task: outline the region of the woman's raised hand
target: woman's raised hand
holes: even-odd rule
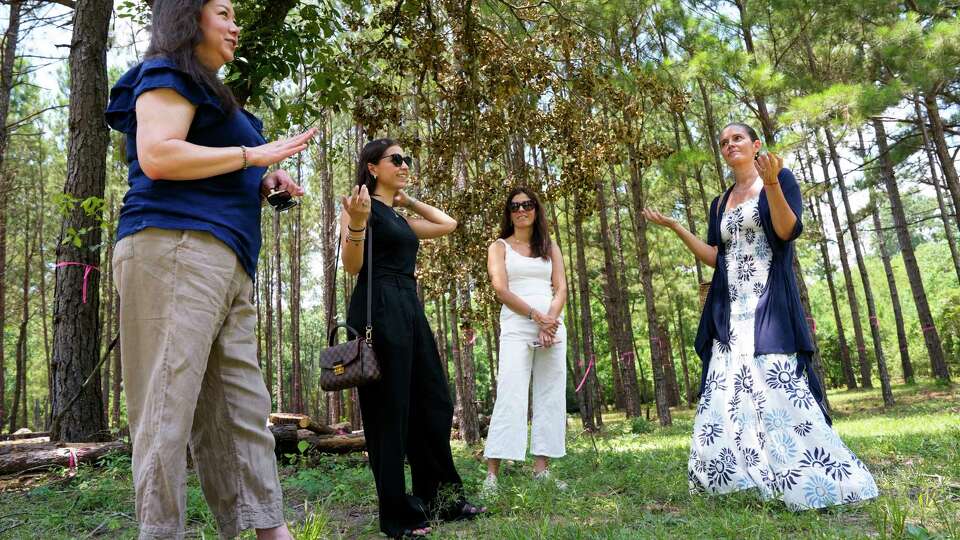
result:
[[[353,225],[360,226],[364,225],[367,221],[371,210],[371,199],[366,185],[361,186],[354,186],[351,195],[342,197],[341,202],[344,209],[350,217],[350,220]]]
[[[306,149],[310,140],[317,132],[317,128],[312,128],[301,134],[293,137],[275,141],[258,146],[247,148],[247,161],[250,166],[267,167],[282,161]]]
[[[650,208],[644,208],[642,211],[644,218],[648,221],[664,227],[671,228],[676,224],[676,220],[663,215],[657,211]]]
[[[779,182],[778,176],[783,167],[783,159],[779,156],[771,152],[759,156],[755,162],[755,166],[765,185],[772,185]]]

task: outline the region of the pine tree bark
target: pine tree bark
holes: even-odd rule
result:
[[[9,137],[6,119],[8,115],[13,84],[13,70],[16,59],[16,50],[19,38],[19,30],[23,1],[11,0],[9,4],[9,16],[8,25],[4,35],[2,64],[0,62],[0,278],[6,275],[6,225],[7,209],[6,202],[10,189],[7,175],[2,170]],[[5,365],[4,340],[0,338],[0,423],[5,417]],[[5,328],[6,312],[6,290],[5,279],[0,279],[0,329]],[[16,410],[15,402],[12,410]]]
[[[924,339],[930,359],[932,375],[942,381],[948,382],[950,378],[941,343],[929,306],[919,266],[917,262],[907,226],[907,222],[889,153],[889,148],[883,122],[878,118],[873,118],[872,123],[875,131],[879,153],[881,172],[887,187],[887,195],[890,203],[902,257],[913,295]]]
[[[53,395],[51,438],[55,441],[90,441],[104,438],[108,430],[103,422],[102,402],[99,385],[81,385],[97,366],[101,331],[99,318],[99,272],[90,271],[85,279],[85,267],[68,266],[57,269],[54,306]],[[103,198],[106,176],[106,154],[110,136],[103,115],[107,100],[106,54],[108,31],[113,2],[109,0],[88,0],[76,4],[69,62],[71,87],[69,105],[68,169],[64,192],[75,200],[84,200],[90,197]],[[88,248],[101,244],[100,224],[78,207],[68,213],[63,222],[57,252],[57,263],[74,262],[94,266],[99,262],[97,253]],[[76,231],[85,230],[90,231],[82,237],[83,247],[77,248],[62,241],[71,228]],[[68,410],[64,408],[79,391],[79,397]],[[85,286],[88,291],[87,303],[82,303],[82,291]]]
[[[121,396],[123,379],[122,374],[122,366],[121,349],[119,345],[114,347],[112,355],[113,368],[114,376],[112,382],[112,417],[113,425],[118,428],[122,427],[121,420]],[[118,294],[115,294],[111,300],[114,304],[114,313],[118,314],[113,320],[113,326],[108,335],[115,336],[119,335],[119,311],[120,303]]]
[[[723,168],[718,140],[719,134],[719,127],[716,121],[711,100],[703,79],[698,77],[697,82],[704,108],[706,126],[707,130],[706,137],[710,142],[717,183],[718,192],[723,192],[725,186]],[[704,211],[704,216],[708,215],[708,211]]]
[[[294,210],[295,214],[293,224],[292,241],[290,249],[291,295],[290,301],[291,331],[291,405],[293,412],[302,414],[305,412],[304,408],[302,380],[300,322],[301,306],[300,288],[301,282],[301,266],[302,262],[301,253],[301,226],[302,206],[298,205]],[[298,180],[302,180],[302,175],[298,175]]]
[[[103,304],[105,313],[104,322],[104,327],[107,338],[105,339],[106,345],[103,352],[105,353],[110,341],[110,330],[113,325],[114,310],[113,292],[113,268],[112,264],[113,242],[107,242],[103,265],[106,270],[103,277],[104,299]],[[102,372],[102,391],[104,422],[106,426],[110,425],[109,419],[111,387],[111,362],[104,362]],[[114,223],[114,217],[112,213],[112,196],[108,207],[111,211],[109,218],[109,223]],[[110,238],[114,237],[111,226],[107,231]]]
[[[891,298],[891,302],[895,318],[901,364],[904,380],[908,384],[913,384],[915,380],[913,367],[909,354],[909,344],[905,329],[905,322],[903,316],[901,303],[889,252],[886,245],[879,209],[879,197],[875,190],[871,189],[871,213],[876,234],[878,245]]]
[[[274,212],[273,223],[274,243],[273,248],[275,280],[274,279],[275,291],[276,337],[276,344],[274,384],[274,397],[276,410],[283,411],[286,403],[283,392],[284,392],[283,366],[284,360],[283,331],[283,281],[281,251],[281,238],[279,212]]]
[[[915,97],[913,101],[917,124],[921,134],[931,176],[931,182],[934,188],[941,219],[944,226],[944,230],[948,245],[954,265],[954,269],[960,282],[960,249],[958,249],[954,225],[950,223],[949,212],[945,203],[935,162],[936,162],[930,139],[929,132],[919,104],[919,98]],[[955,216],[955,223],[960,227],[960,216]]]
[[[660,343],[664,356],[664,374],[668,392],[668,402],[671,407],[679,406],[681,398],[675,363],[673,359],[673,351],[672,342],[669,329],[669,322],[663,322],[658,325],[660,328],[662,341]]]
[[[265,329],[264,333],[265,369],[263,370],[265,377],[265,382],[268,392],[272,391],[273,385],[274,328],[273,319],[273,281],[272,258],[265,257],[262,265],[264,269],[264,278],[261,282],[261,289],[264,296],[262,304],[265,306]]]
[[[860,240],[855,216],[851,207],[840,160],[834,138],[829,129],[824,129],[830,155],[836,174],[837,183],[839,188],[845,212],[847,224],[854,250],[868,311],[871,333],[881,386],[881,391],[885,406],[893,406],[894,401],[882,345],[882,338],[880,330],[879,318]]]
[[[622,368],[619,361],[624,351],[629,350],[624,348],[623,335],[623,326],[620,316],[619,306],[620,304],[619,295],[623,294],[624,289],[619,281],[615,271],[610,234],[604,234],[601,239],[601,243],[604,260],[603,272],[604,278],[602,285],[604,297],[604,309],[607,322],[614,389],[614,401],[618,410],[628,410],[623,379]],[[603,186],[597,185],[600,225],[600,231],[610,231],[609,222],[607,216],[609,210]]]
[[[49,321],[47,314],[47,297],[46,276],[47,270],[44,246],[45,240],[45,223],[46,199],[45,186],[47,179],[43,166],[45,160],[42,154],[38,157],[39,179],[38,185],[39,193],[38,232],[38,263],[37,274],[39,278],[40,307],[41,325],[43,333],[44,361],[46,372],[47,394],[44,400],[44,420],[41,427],[38,423],[38,427],[48,431],[50,426],[49,406],[52,394],[52,378],[50,333],[48,325]],[[2,361],[0,361],[0,372],[2,372]],[[0,386],[2,386],[2,375],[0,375]],[[44,145],[38,145],[42,152]],[[0,391],[0,401],[2,401],[2,391]]]
[[[578,308],[578,292],[579,284],[575,279],[574,264],[564,263],[568,287],[568,302],[565,310],[568,315],[565,319],[565,324],[567,328],[567,336],[570,343],[567,349],[568,369],[574,389],[583,375],[576,357],[580,354],[580,320]],[[588,428],[588,418],[592,425],[592,411],[587,415],[588,404],[585,398],[585,394],[582,390],[575,393],[582,424],[585,428],[593,430],[595,427]],[[561,237],[558,218],[555,205],[550,205],[555,239],[562,254],[566,252]],[[565,222],[566,246],[573,246],[569,205],[568,200],[564,198],[564,212],[567,217]],[[571,253],[568,258],[575,256]]]
[[[451,285],[450,292],[450,307],[449,318],[453,344],[453,352],[456,382],[455,415],[459,422],[461,438],[468,444],[475,444],[480,441],[479,420],[476,408],[475,395],[475,372],[471,346],[464,337],[460,335],[459,320],[459,310],[461,305],[466,306],[469,298],[460,298],[457,287]]]
[[[866,347],[861,322],[859,301],[857,297],[847,256],[846,244],[839,218],[832,188],[827,189],[828,203],[836,234],[839,253],[854,331],[860,369],[861,379],[860,384],[865,388],[872,388],[871,371],[871,365],[866,353]],[[825,181],[829,182],[830,175],[826,156],[822,149],[818,147],[817,151],[823,170]]]
[[[618,209],[623,208],[620,198],[620,190],[616,175],[611,175],[611,184],[614,202],[614,227],[613,232],[614,240],[617,251],[617,273],[619,282],[625,286],[618,298],[620,303],[618,307],[622,324],[621,365],[624,376],[625,391],[634,405],[633,411],[628,408],[628,414],[635,416],[641,416],[641,405],[644,400],[644,392],[642,384],[638,380],[638,369],[642,370],[640,380],[643,380],[642,367],[638,367],[639,361],[637,357],[633,331],[633,320],[630,305],[630,289],[625,285],[629,282],[627,272],[623,246],[624,229],[620,213]]]
[[[660,425],[672,425],[672,419],[669,407],[669,393],[665,377],[666,363],[664,357],[664,349],[661,345],[664,337],[661,331],[655,303],[656,294],[653,285],[653,280],[646,235],[646,222],[641,212],[645,205],[641,182],[640,167],[636,149],[631,144],[628,148],[630,160],[631,190],[634,214],[635,238],[639,259],[639,264],[647,318],[648,334],[650,340],[651,362],[653,372],[655,401]]]
[[[23,245],[24,267],[22,273],[21,312],[15,354],[15,366],[16,364],[14,395],[9,422],[9,432],[14,433],[20,425],[26,427],[26,397],[27,389],[26,385],[27,365],[27,331],[30,315],[29,306],[30,274],[29,270],[32,257],[32,252],[30,244],[30,223],[28,214],[23,233]],[[18,413],[20,416],[18,424]]]
[[[684,397],[688,408],[692,407],[695,399],[695,392],[691,385],[691,379],[688,364],[687,349],[687,345],[683,322],[682,305],[678,296],[676,303],[677,319],[676,318],[677,338],[677,345],[680,355],[683,373],[684,387]]]
[[[857,388],[857,384],[851,361],[849,349],[844,330],[842,317],[840,312],[838,295],[834,281],[834,268],[830,258],[823,218],[818,211],[819,205],[811,199],[809,206],[819,226],[820,232],[818,242],[825,271],[835,322],[840,353],[840,363],[845,382],[848,390],[853,390]]]
[[[954,208],[958,210],[954,216],[959,229],[960,227],[960,181],[954,161],[945,138],[945,127],[940,114],[935,93],[927,92],[924,96],[924,102],[931,125],[930,131],[943,174],[950,192]]]

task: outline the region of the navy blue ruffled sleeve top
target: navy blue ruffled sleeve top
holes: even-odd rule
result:
[[[129,169],[128,180],[129,188],[120,211],[117,240],[149,227],[165,229],[207,231],[232,249],[248,274],[254,279],[261,242],[260,217],[261,213],[260,184],[266,168],[253,167],[203,179],[170,181],[159,178],[150,179],[140,167],[136,145],[137,123],[135,108],[137,98],[145,92],[160,88],[171,88],[196,106],[196,111],[186,138],[186,142],[207,147],[257,146],[265,143],[260,119],[239,107],[226,115],[216,94],[181,70],[171,60],[161,57],[152,57],[133,67],[122,76],[111,90],[106,116],[107,124],[126,135],[126,158]]]

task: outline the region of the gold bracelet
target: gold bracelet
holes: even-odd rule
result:
[[[350,236],[348,235],[346,240],[351,241],[357,243],[361,243],[365,240],[365,236],[359,237],[360,238]]]
[[[241,145],[240,147],[242,155],[242,170],[246,170],[249,166],[248,162],[247,153],[247,149],[245,146]]]

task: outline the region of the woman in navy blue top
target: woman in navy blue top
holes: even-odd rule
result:
[[[792,263],[795,256],[793,243],[802,231],[802,196],[796,179],[775,154],[760,155],[761,143],[755,131],[744,123],[726,125],[720,136],[720,149],[735,178],[735,184],[711,204],[706,244],[672,219],[650,209],[644,209],[644,218],[675,231],[698,259],[715,269],[694,345],[703,362],[700,402],[697,411],[688,465],[688,480],[691,493],[724,493],[748,489],[755,489],[763,498],[778,498],[793,510],[824,507],[877,497],[876,483],[864,464],[840,440],[821,404],[822,389],[811,367],[812,342],[802,308]]]
[[[251,302],[260,245],[261,197],[275,187],[298,197],[304,193],[283,170],[265,175],[266,168],[305,149],[313,131],[268,144],[263,138],[261,121],[241,108],[216,73],[234,55],[239,33],[231,0],[154,0],[151,42],[144,61],[127,71],[112,88],[106,118],[111,127],[125,134],[130,186],[121,209],[113,265],[119,294],[122,364],[133,453],[136,506],[141,538],[181,538],[185,533],[185,447],[191,449],[204,494],[224,537],[233,537],[245,529],[256,528],[258,538],[291,538],[285,525],[272,435],[266,426],[271,401],[258,367],[255,336],[256,312]]]

